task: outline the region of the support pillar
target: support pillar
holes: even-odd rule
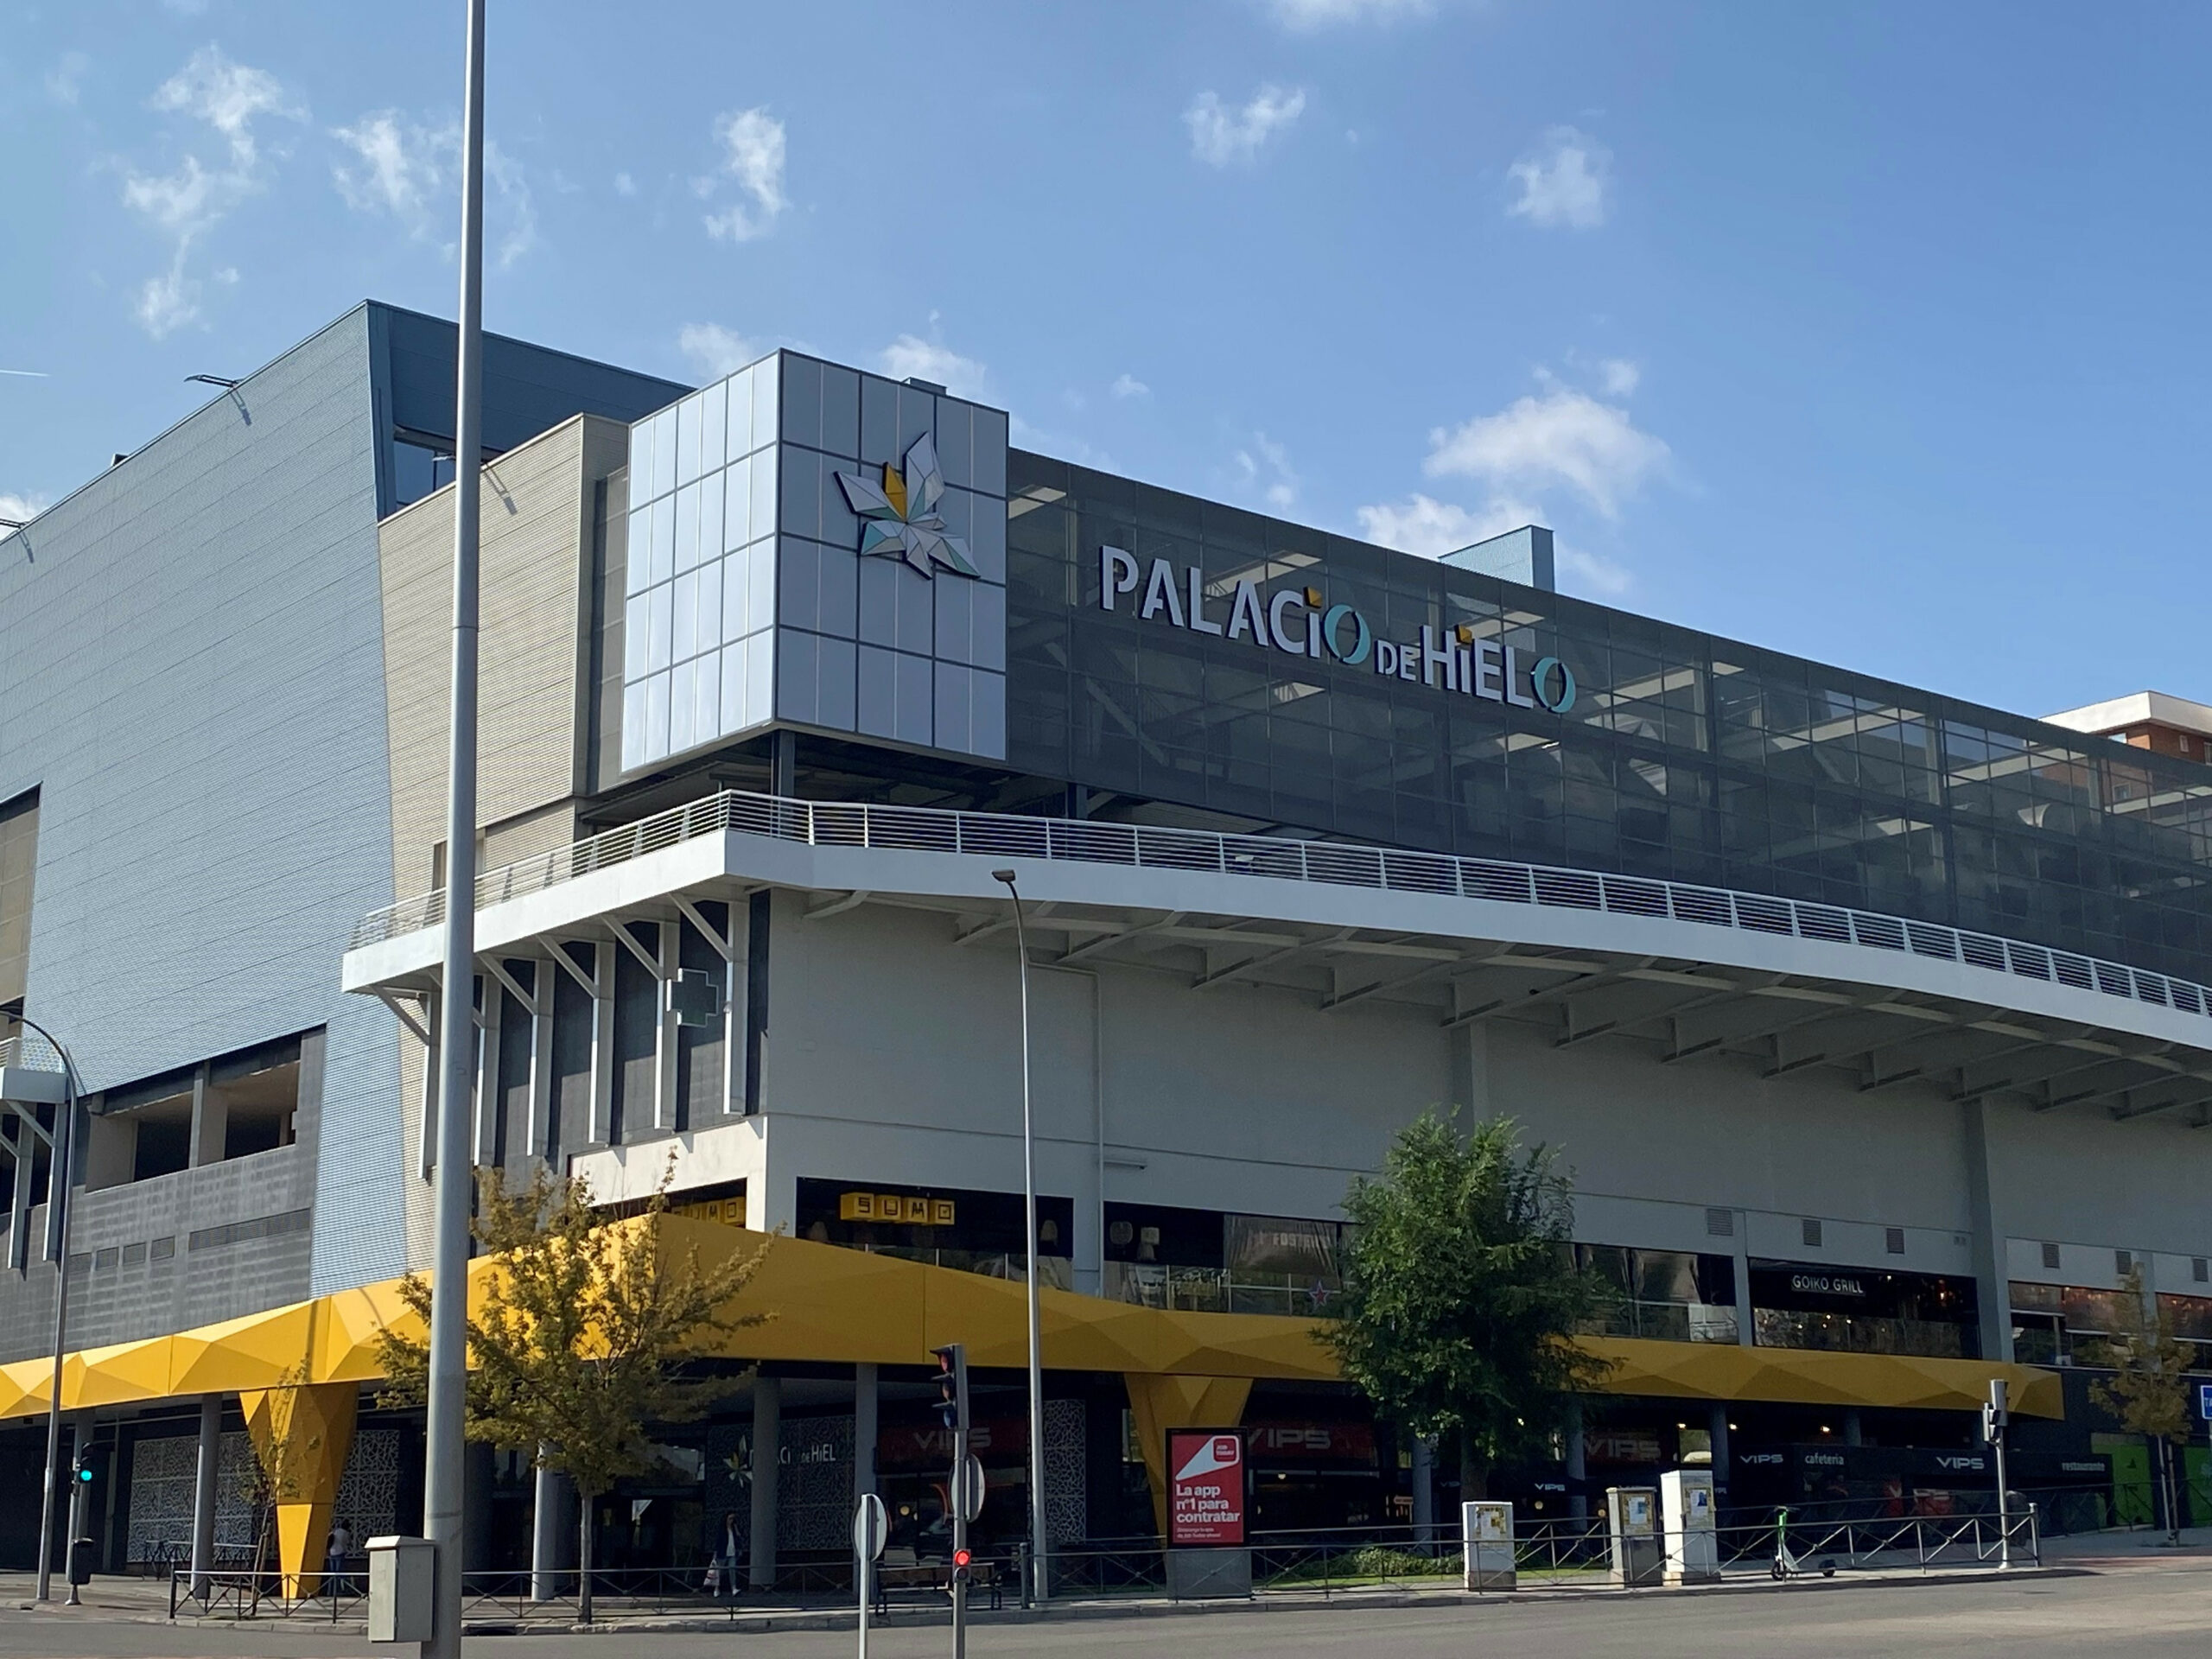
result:
[[[556,993],[552,963],[535,960],[530,963],[531,1037],[528,1126],[524,1151],[531,1159],[548,1158],[553,1154],[551,1111],[553,1071],[554,1005]]]
[[[214,1568],[214,1548],[221,1436],[222,1398],[212,1393],[202,1397],[197,1451],[191,1551],[191,1594],[204,1599],[208,1592],[208,1580]]]
[[[531,1547],[531,1600],[542,1602],[556,1599],[560,1593],[562,1573],[575,1568],[578,1532],[577,1499],[574,1484],[566,1476],[541,1467],[535,1471]]]
[[[780,1457],[780,1379],[771,1375],[757,1374],[753,1387],[753,1438],[751,1463],[749,1584],[755,1589],[772,1589],[777,1575],[778,1472]]]
[[[497,1458],[493,1446],[472,1442],[465,1445],[462,1491],[461,1561],[463,1573],[482,1573],[490,1570],[492,1553],[492,1516]]]
[[[499,1085],[502,1013],[505,1001],[504,989],[497,977],[487,973],[481,976],[481,1004],[476,1022],[478,1076],[474,1091],[474,1142],[475,1161],[480,1165],[497,1166],[502,1160],[503,1148],[499,1146],[498,1119],[500,1100]]]
[[[278,1565],[284,1595],[291,1597],[313,1594],[318,1584],[339,1484],[351,1449],[359,1404],[359,1384],[350,1382],[283,1387],[240,1394],[248,1430],[276,1503],[278,1533]]]
[[[855,1510],[861,1497],[878,1491],[875,1460],[879,1437],[879,1370],[874,1363],[859,1363],[855,1365],[855,1410],[853,1494]]]
[[[1976,1279],[1981,1354],[1983,1359],[2010,1363],[2014,1357],[2011,1323],[2008,1249],[1997,1185],[1991,1167],[1989,1137],[1991,1106],[1985,1099],[1974,1099],[1961,1106],[1973,1269]]]
[[[770,761],[770,792],[777,797],[789,798],[796,796],[796,733],[780,728],[772,734]]]
[[[1587,1521],[1589,1513],[1587,1497],[1580,1486],[1586,1478],[1586,1446],[1582,1407],[1578,1400],[1570,1403],[1565,1448],[1565,1460],[1570,1488],[1568,1504],[1570,1516],[1578,1522]]]
[[[1709,1408],[1709,1422],[1713,1475],[1717,1494],[1725,1495],[1730,1484],[1731,1458],[1729,1434],[1728,1408],[1726,1403],[1716,1403]],[[1716,1497],[1716,1503],[1721,1503],[1721,1497]]]
[[[1162,1540],[1166,1537],[1166,1433],[1169,1429],[1206,1427],[1224,1427],[1240,1423],[1251,1389],[1251,1379],[1128,1372],[1124,1377],[1147,1477],[1156,1523]]]
[[[613,1141],[613,1071],[615,1043],[613,987],[615,973],[614,944],[607,942],[592,944],[594,987],[592,996],[592,1059],[589,1142],[604,1147]]]
[[[1411,1510],[1416,1541],[1425,1544],[1433,1541],[1433,1443],[1427,1438],[1415,1435],[1411,1438]]]
[[[1753,1304],[1750,1279],[1747,1232],[1748,1217],[1745,1211],[1732,1211],[1734,1291],[1739,1345],[1747,1348],[1756,1345]]]
[[[654,1103],[654,1127],[664,1130],[678,1129],[679,1094],[678,1067],[681,1048],[681,1027],[672,998],[672,988],[681,970],[682,922],[680,918],[658,924],[657,976],[656,992],[658,1008]]]
[[[1863,1445],[1863,1427],[1860,1411],[1856,1408],[1848,1408],[1844,1411],[1842,1427],[1844,1444],[1848,1446],[1858,1446]]]

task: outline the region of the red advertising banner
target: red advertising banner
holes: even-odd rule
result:
[[[1173,1547],[1242,1546],[1246,1542],[1247,1471],[1243,1432],[1232,1429],[1173,1430],[1167,1435],[1168,1542]]]

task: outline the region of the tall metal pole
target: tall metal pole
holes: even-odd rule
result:
[[[35,1597],[40,1603],[50,1599],[54,1512],[57,1491],[68,1293],[67,1267],[79,1096],[77,1071],[68,1051],[41,1026],[17,1014],[16,1021],[42,1036],[61,1058],[64,1074],[65,1100],[63,1116],[48,1163],[49,1248],[57,1268],[49,1404]],[[18,1179],[28,1179],[28,1172],[19,1171]]]
[[[1044,1424],[1042,1390],[1038,1199],[1035,1172],[1030,1005],[1030,964],[1026,942],[1026,922],[1014,870],[993,871],[994,879],[1006,884],[1013,904],[1017,931],[1021,1033],[1023,1153],[1027,1267],[1027,1293],[1030,1471],[1031,1570],[1033,1592],[1039,1604],[1047,1599]]]
[[[475,1036],[474,1015],[479,612],[478,575],[480,440],[483,136],[485,0],[466,0],[467,18],[454,462],[455,521],[444,934],[431,1313],[428,1371],[425,1534],[435,1547],[434,1635],[422,1648],[427,1659],[457,1659],[461,1652],[467,1279],[473,1172],[471,1109]]]

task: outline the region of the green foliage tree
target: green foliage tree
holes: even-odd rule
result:
[[[2190,1380],[2184,1376],[2191,1361],[2191,1347],[2177,1338],[2170,1313],[2147,1308],[2139,1266],[2126,1274],[2120,1295],[2120,1310],[2108,1344],[2115,1375],[2093,1383],[2090,1395],[2096,1404],[2115,1415],[2127,1432],[2145,1436],[2158,1447],[2160,1486],[2171,1541],[2177,1544],[2180,1521],[2173,1475],[2172,1446],[2188,1443],[2191,1431]]]
[[[526,1189],[510,1192],[496,1172],[480,1172],[474,1234],[486,1253],[501,1258],[504,1271],[488,1279],[479,1312],[467,1321],[468,1377],[466,1432],[470,1439],[531,1453],[537,1468],[567,1475],[580,1494],[580,1618],[590,1623],[594,1501],[623,1477],[646,1472],[656,1465],[645,1427],[695,1420],[746,1379],[700,1373],[694,1363],[720,1336],[771,1318],[765,1310],[730,1311],[764,1260],[769,1243],[705,1268],[694,1251],[676,1261],[665,1258],[651,1224],[627,1224],[594,1210],[587,1183],[541,1170]],[[420,1407],[427,1397],[428,1342],[385,1328],[378,1338],[387,1381],[378,1401],[388,1407]],[[410,1273],[399,1287],[403,1301],[428,1325],[432,1290],[425,1278]],[[644,1212],[656,1217],[667,1210],[665,1176]]]
[[[1571,1340],[1605,1300],[1600,1281],[1576,1264],[1571,1246],[1572,1185],[1550,1148],[1522,1148],[1517,1123],[1503,1115],[1479,1121],[1463,1136],[1456,1116],[1428,1112],[1404,1128],[1390,1147],[1379,1179],[1355,1178],[1344,1205],[1350,1227],[1339,1318],[1326,1336],[1346,1374],[1389,1415],[1424,1438],[1459,1432],[1464,1497],[1484,1497],[1491,1468],[1546,1446],[1566,1425],[1572,1396],[1597,1388],[1609,1367]]]

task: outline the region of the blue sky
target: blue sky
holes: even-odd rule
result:
[[[1429,553],[1534,517],[1560,532],[1564,588],[1650,613],[2034,714],[2149,686],[2212,700],[2197,613],[2212,356],[2204,315],[2212,10],[2193,6],[1535,4],[1535,0],[1120,0],[1109,5],[493,3],[489,327],[693,381],[778,344],[941,381],[1010,409],[1027,445]],[[0,13],[0,144],[9,181],[0,284],[0,517],[54,500],[195,405],[187,373],[242,374],[366,296],[451,315],[460,5],[79,0]]]

